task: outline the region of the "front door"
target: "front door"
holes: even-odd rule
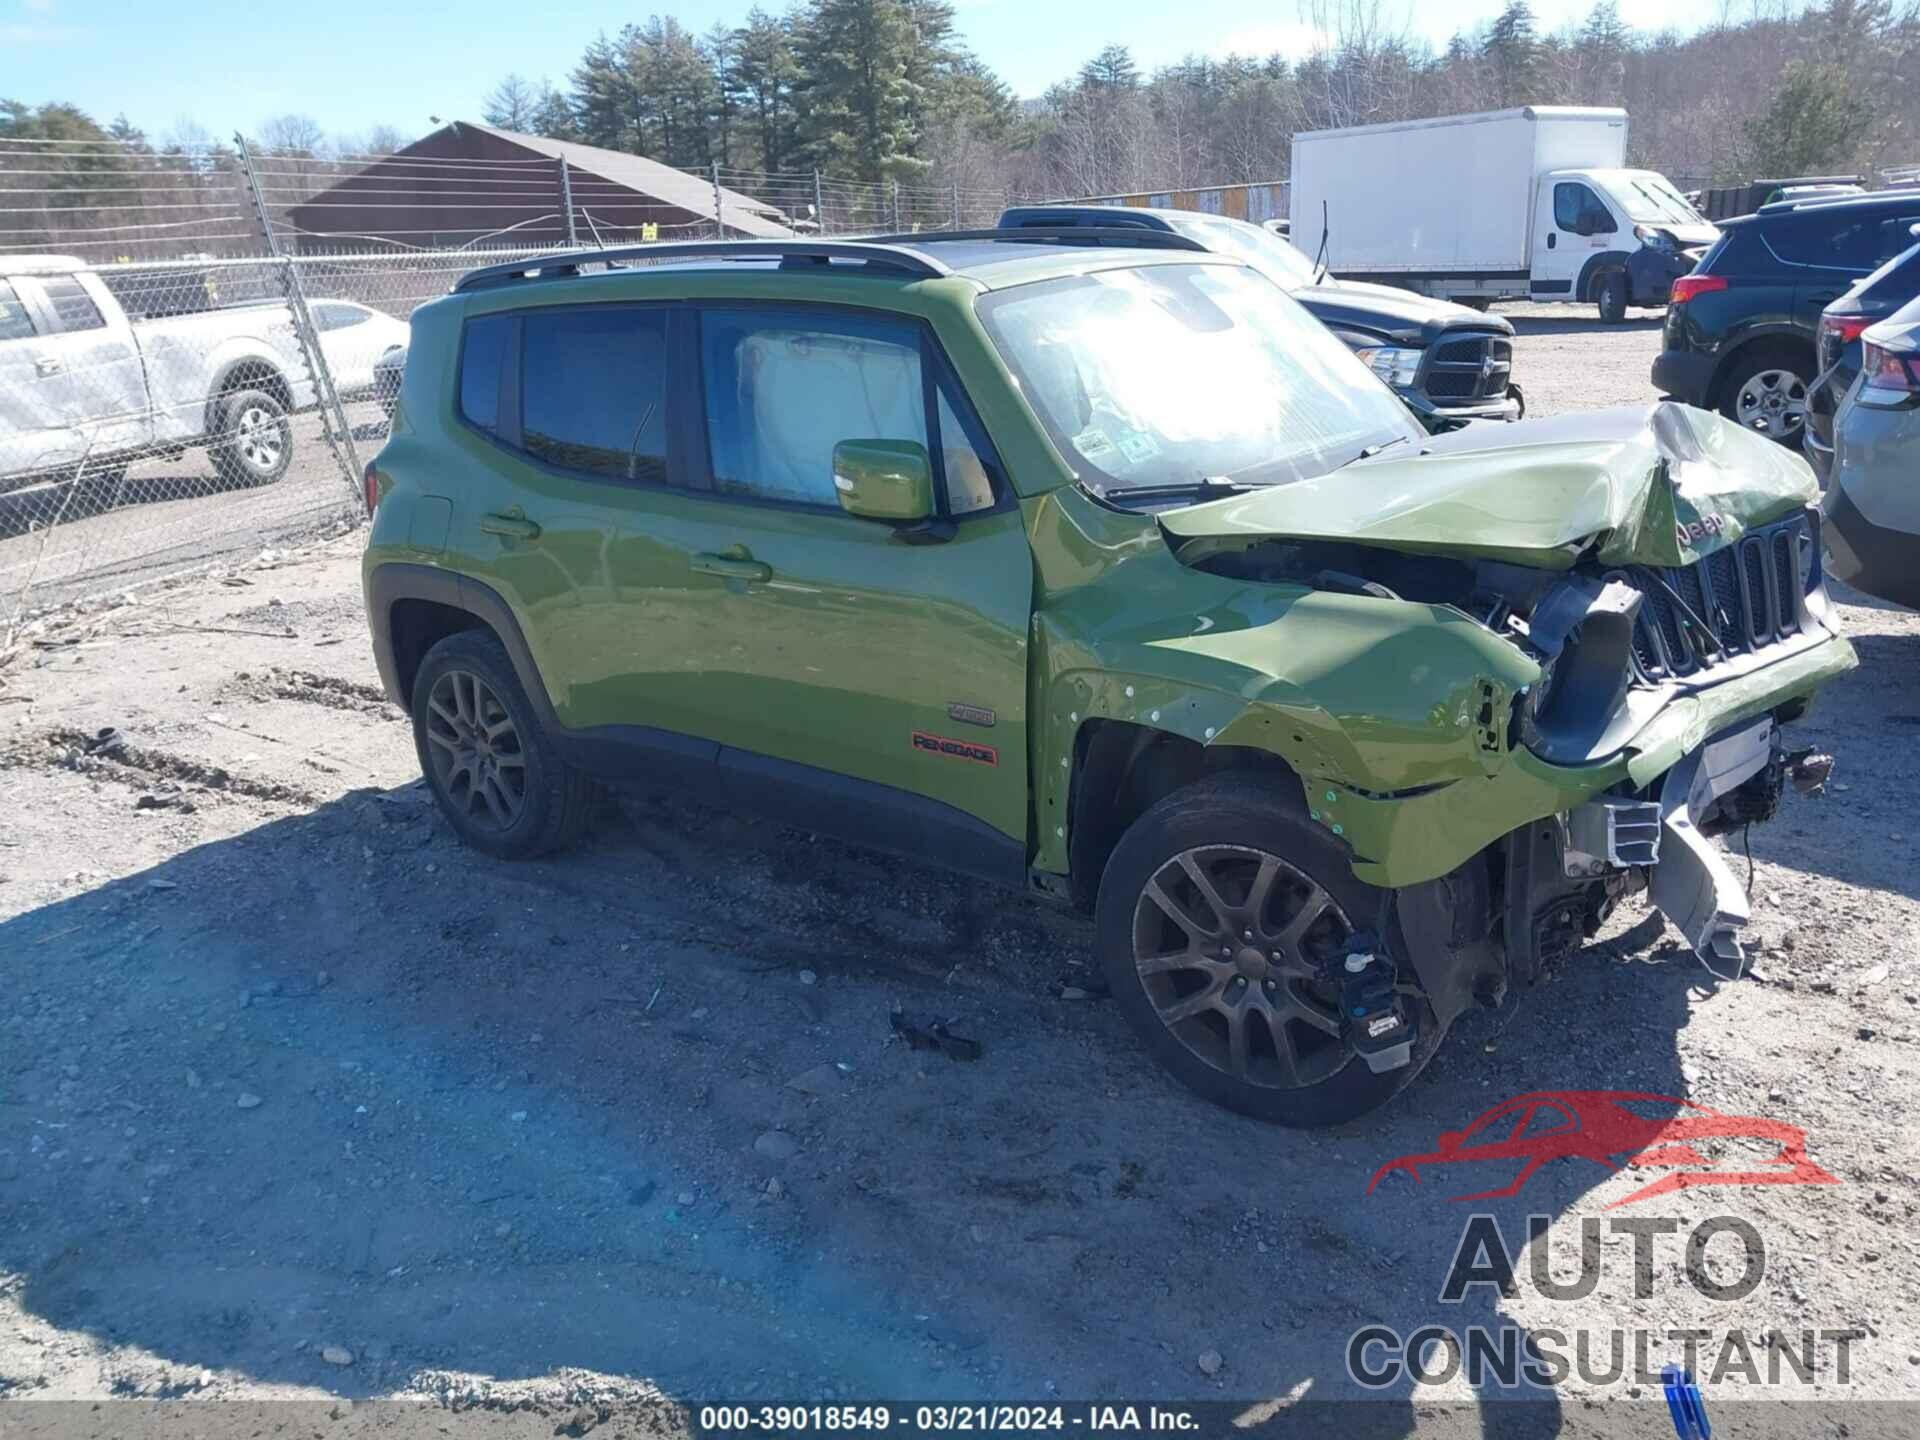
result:
[[[77,441],[76,461],[84,453],[91,461],[122,454],[146,443],[150,433],[150,412],[144,368],[131,324],[95,275],[86,272],[45,274],[20,282],[23,288],[36,287],[53,328],[41,341],[40,353],[58,392],[68,430]]]
[[[873,807],[875,827],[926,824],[927,842],[968,850],[983,823],[1021,860],[1027,835],[1026,695],[1032,564],[1022,520],[984,431],[942,362],[934,338],[914,321],[838,310],[711,306],[699,316],[701,399],[693,463],[705,461],[707,494],[686,500],[693,568],[709,580],[703,669],[689,688],[701,731],[721,741],[723,771],[747,790],[787,784],[821,806]],[[934,466],[939,525],[915,532],[845,514],[837,504],[831,455],[838,441],[907,440],[926,446]],[[972,851],[939,857],[963,869],[986,869]]]
[[[0,277],[0,491],[17,488],[23,478],[77,457],[79,442],[70,425],[66,400],[66,383],[57,358],[45,348],[45,335],[53,325],[44,315],[37,290],[29,290],[27,281]]]
[[[1584,179],[1543,176],[1537,194],[1530,288],[1534,298],[1580,300],[1578,285],[1583,270],[1591,256],[1616,246],[1618,226],[1610,210]]]

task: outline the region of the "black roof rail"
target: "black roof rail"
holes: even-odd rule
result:
[[[1104,226],[1066,224],[1057,226],[1014,227],[994,229],[937,231],[869,237],[872,244],[910,246],[915,244],[958,242],[1051,243],[1078,246],[1110,245],[1135,248],[1153,248],[1208,253],[1207,247],[1187,236],[1168,230],[1151,229],[1131,224]]]
[[[701,258],[725,260],[779,260],[782,264],[825,265],[834,261],[861,262],[873,270],[924,278],[945,276],[952,272],[938,261],[899,246],[870,241],[773,241],[719,240],[657,243],[595,249],[562,251],[478,268],[462,276],[453,287],[454,293],[494,287],[524,278],[536,272],[543,277],[578,275],[582,265]]]
[[[1920,194],[1920,187],[1899,186],[1886,189],[1850,194],[1832,194],[1774,201],[1761,206],[1755,214],[1768,215],[1800,211],[1842,210],[1851,208],[1870,209],[1877,204],[1906,202]]]

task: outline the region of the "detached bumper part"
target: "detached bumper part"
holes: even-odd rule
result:
[[[1777,738],[1772,718],[1764,718],[1716,737],[1675,765],[1666,775],[1660,794],[1661,831],[1660,858],[1652,871],[1650,893],[1653,904],[1663,912],[1710,971],[1721,978],[1738,978],[1746,960],[1737,933],[1751,918],[1747,897],[1724,854],[1699,830],[1698,820],[1713,802],[1763,770],[1773,761]]]

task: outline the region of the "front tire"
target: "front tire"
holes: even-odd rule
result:
[[[274,483],[284,476],[290,465],[293,451],[291,424],[284,405],[265,390],[242,389],[220,397],[215,406],[215,442],[210,450],[217,475],[230,485],[250,487]]]
[[[1097,943],[1112,994],[1149,1051],[1183,1083],[1212,1102],[1271,1123],[1297,1127],[1331,1125],[1353,1119],[1384,1104],[1416,1075],[1438,1046],[1442,1033],[1429,1007],[1418,1001],[1419,1032],[1411,1063],[1394,1071],[1373,1072],[1341,1034],[1337,987],[1320,978],[1320,969],[1358,931],[1380,929],[1387,893],[1355,879],[1345,850],[1304,812],[1297,784],[1283,777],[1236,773],[1209,777],[1176,791],[1151,807],[1125,832],[1106,866],[1096,906]]]
[[[1629,298],[1627,276],[1618,271],[1612,271],[1601,278],[1596,294],[1598,315],[1601,322],[1607,324],[1616,324],[1625,321]]]
[[[572,844],[585,831],[595,794],[587,777],[565,761],[542,727],[499,640],[485,631],[462,631],[439,641],[425,655],[414,681],[410,704],[420,768],[446,819],[466,844],[502,859],[529,859]]]

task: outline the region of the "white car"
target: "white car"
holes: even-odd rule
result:
[[[108,483],[142,454],[175,454],[204,443],[221,477],[238,484],[268,484],[285,474],[294,449],[289,414],[313,404],[314,390],[284,301],[130,315],[101,273],[77,258],[53,255],[0,255],[0,493],[59,482],[80,471]]]
[[[356,302],[334,299],[314,299],[307,304],[319,337],[323,355],[333,376],[336,389],[343,399],[360,397],[373,392],[376,386],[376,368],[384,358],[407,347],[410,333],[408,323]]]

